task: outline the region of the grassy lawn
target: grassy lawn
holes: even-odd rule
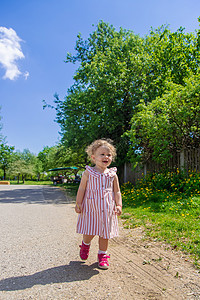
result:
[[[177,178],[179,177],[173,178],[170,174],[170,185],[168,179],[163,174],[162,183],[160,181],[159,175],[154,175],[154,177],[142,181],[135,187],[129,183],[122,185],[123,209],[122,219],[124,220],[124,226],[128,228],[133,228],[139,226],[144,226],[147,235],[153,238],[166,241],[176,248],[192,256],[197,267],[200,267],[200,189],[197,189],[196,185],[197,181],[196,174],[189,177],[190,184],[188,189],[185,189],[185,185],[182,183],[188,183],[186,178]],[[200,178],[198,178],[198,183],[200,186]],[[195,184],[194,188],[190,187]]]
[[[53,185],[52,181],[34,181],[28,180],[23,183],[23,181],[19,181],[19,184],[22,185],[22,184],[29,185]],[[10,184],[16,184],[17,186],[18,182],[17,179],[15,182],[14,180],[12,181],[11,179]]]

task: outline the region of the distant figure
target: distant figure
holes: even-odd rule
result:
[[[102,269],[108,269],[109,265],[108,260],[109,256],[107,255],[108,241],[111,238],[118,236],[118,221],[117,216],[121,215],[122,211],[122,201],[118,178],[116,173],[117,169],[115,167],[108,169],[111,162],[115,159],[116,153],[115,147],[112,145],[112,141],[103,139],[94,141],[91,145],[87,147],[86,151],[91,160],[95,165],[94,167],[86,166],[86,169],[83,174],[77,194],[75,211],[79,214],[77,224],[77,233],[83,234],[83,240],[80,246],[80,258],[83,260],[87,260],[89,253],[90,245],[92,240],[95,235],[99,235],[98,267]]]

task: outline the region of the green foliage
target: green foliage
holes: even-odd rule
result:
[[[200,108],[199,104],[200,86],[200,74],[191,76],[189,79],[185,79],[185,84],[184,86],[171,83],[167,85],[168,90],[163,94],[162,98],[159,97],[147,104],[142,100],[137,107],[137,112],[133,117],[131,121],[131,129],[129,133],[129,136],[132,143],[130,153],[133,159],[136,151],[139,152],[141,160],[145,161],[152,158],[159,162],[164,162],[169,159],[171,153],[189,147],[199,147],[200,139]]]
[[[47,146],[45,147],[44,147],[42,151],[40,151],[37,157],[40,162],[42,166],[42,170],[43,172],[46,171],[52,167],[50,166],[49,165],[49,153],[52,151],[53,147],[49,147]]]
[[[85,165],[85,157],[83,152],[79,153],[80,152],[76,152],[71,149],[66,147],[65,145],[59,144],[59,145],[51,147],[44,147],[44,149],[40,152],[39,153],[37,157],[38,159],[41,163],[43,172],[53,168],[62,167],[70,167],[75,166],[81,168]]]
[[[191,196],[195,194],[200,194],[200,174],[194,171],[189,171],[187,174],[185,171],[181,171],[177,168],[176,172],[154,173],[144,177],[138,182],[137,186],[140,190],[141,187],[144,188],[148,187],[149,188],[151,187],[152,191],[165,190],[169,192],[174,192],[183,193],[188,196]]]
[[[68,52],[66,60],[67,63],[79,63],[74,76],[74,84],[68,91],[66,98],[62,101],[55,94],[55,107],[57,114],[57,121],[61,127],[62,141],[66,147],[78,152],[83,150],[90,142],[97,138],[105,137],[113,139],[117,147],[118,157],[118,164],[122,164],[126,159],[127,152],[130,144],[131,149],[130,154],[132,158],[141,154],[140,159],[147,160],[152,157],[159,161],[165,161],[174,149],[178,149],[189,144],[196,144],[199,140],[198,131],[199,125],[198,121],[199,113],[197,104],[198,96],[198,83],[199,79],[198,70],[200,61],[199,44],[199,30],[196,34],[190,33],[185,33],[183,27],[173,33],[165,26],[151,31],[146,37],[142,38],[132,32],[121,29],[117,32],[114,27],[101,21],[94,32],[85,40],[78,34],[74,55]]]
[[[16,160],[10,164],[9,171],[8,171],[10,176],[17,176],[18,178],[18,184],[19,182],[19,176],[22,175],[22,176],[25,175],[33,175],[33,172],[31,167],[27,165],[27,163],[23,160],[19,160],[21,159],[17,160]],[[24,182],[24,177],[22,179]]]
[[[160,238],[170,243],[180,249],[188,253],[192,254],[196,262],[196,264],[200,266],[200,231],[199,227],[200,209],[200,174],[195,172],[191,172],[187,175],[177,169],[177,173],[153,174],[143,178],[136,187],[129,183],[122,185],[121,187],[123,202],[123,213],[122,218],[125,219],[125,226],[134,228],[141,225],[145,227],[147,234],[154,238]]]
[[[184,85],[185,78],[189,78],[191,74],[196,74],[199,67],[200,58],[198,37],[191,33],[185,33],[181,26],[176,32],[172,33],[167,27],[162,26],[155,30],[151,29],[150,35],[146,36],[145,43],[145,54],[144,79],[142,83],[142,89],[144,90],[143,97],[146,103],[160,96],[160,98],[165,91],[167,82]]]
[[[4,142],[0,144],[0,167],[3,171],[3,176],[5,181],[6,179],[6,174],[9,167],[9,165],[13,160],[13,154],[14,148],[13,146],[9,146]]]
[[[23,183],[28,175],[30,177],[38,175],[36,176],[38,176],[41,170],[40,169],[38,163],[37,157],[33,154],[28,149],[24,149],[23,153],[19,151],[13,152],[12,156],[12,160],[10,164],[9,163],[8,173],[9,177],[18,177],[18,182],[19,184],[20,177],[21,175]]]
[[[121,29],[117,32],[113,27],[101,21],[95,30],[85,42],[79,34],[77,38],[76,49],[76,55],[68,54],[66,62],[79,63],[79,66],[74,77],[75,84],[69,90],[65,100],[61,101],[56,95],[57,122],[60,124],[63,136],[63,140],[69,148],[70,146],[77,151],[81,148],[82,150],[90,143],[97,138],[105,137],[113,139],[118,149],[118,154],[123,162],[127,150],[128,142],[126,137],[122,138],[122,134],[130,128],[130,122],[135,106],[141,97],[140,85],[142,68],[140,53],[144,53],[144,43],[143,39],[129,31]]]

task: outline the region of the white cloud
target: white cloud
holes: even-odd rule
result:
[[[11,28],[0,27],[0,63],[3,67],[5,70],[5,75],[2,77],[5,79],[9,78],[7,79],[13,80],[17,78],[22,74],[17,65],[17,60],[25,58],[23,53],[21,49],[20,42],[22,41],[18,36],[15,31]],[[29,75],[27,71],[24,75],[24,76],[26,80]]]

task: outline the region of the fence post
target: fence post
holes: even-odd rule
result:
[[[184,168],[185,163],[184,160],[184,150],[181,150],[180,155],[180,169],[183,170]]]
[[[128,182],[127,181],[127,164],[125,161],[124,166],[124,183]]]
[[[147,173],[147,164],[144,164],[144,177],[146,177]]]

